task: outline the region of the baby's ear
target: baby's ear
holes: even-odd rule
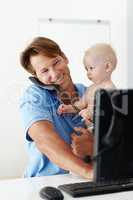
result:
[[[106,65],[106,71],[107,73],[112,71],[113,69],[112,63],[111,62],[107,62]]]

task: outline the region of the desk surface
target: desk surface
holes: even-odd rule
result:
[[[60,175],[43,177],[39,177],[24,179],[5,180],[1,180],[0,183],[0,199],[3,200],[41,200],[41,198],[39,196],[39,191],[42,187],[47,186],[52,186],[56,187],[59,185],[67,183],[82,182],[87,180],[78,177],[78,176],[70,174],[66,174],[68,175]],[[129,191],[131,192],[124,192],[112,194],[108,194],[104,195],[104,199],[106,195],[106,200],[131,200],[133,199],[133,191]],[[88,199],[95,200],[101,200],[103,199],[103,195],[87,197],[79,198],[73,198],[63,192],[64,196],[64,200],[72,199],[79,200],[83,199],[90,200]]]

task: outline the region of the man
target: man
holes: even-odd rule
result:
[[[71,115],[65,116],[61,116],[56,112],[58,107],[61,103],[65,103],[70,104],[73,100],[78,98],[78,96],[82,96],[85,90],[84,86],[80,84],[78,85],[74,85],[70,73],[68,66],[68,59],[57,44],[53,41],[47,38],[39,37],[34,39],[28,47],[24,51],[21,56],[21,63],[25,70],[33,75],[32,81],[35,83],[29,87],[24,94],[21,101],[20,109],[24,125],[25,136],[26,142],[28,148],[30,161],[25,171],[25,177],[40,176],[59,174],[68,173],[69,170],[88,179],[92,178],[92,166],[86,163],[74,153],[74,142],[73,145],[73,150],[71,147],[72,140],[71,139],[71,134],[76,126],[82,125],[80,116]],[[79,132],[87,132],[87,130],[83,128],[80,128]],[[92,140],[88,140],[88,144],[92,147]]]

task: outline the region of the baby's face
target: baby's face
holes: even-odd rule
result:
[[[90,80],[94,83],[98,84],[102,82],[106,79],[107,81],[108,76],[106,75],[108,74],[107,71],[106,61],[105,63],[104,59],[100,58],[101,57],[91,56],[87,55],[84,60],[85,68],[87,72],[87,76],[89,79]]]

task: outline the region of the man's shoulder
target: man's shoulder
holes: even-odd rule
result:
[[[83,96],[86,91],[87,88],[84,84],[80,83],[76,83],[75,85],[77,90],[78,90],[79,95],[80,97]]]
[[[84,93],[87,88],[87,86],[81,83],[76,83],[75,85],[78,90],[80,91],[84,91]]]
[[[20,98],[20,101],[27,101],[25,100],[40,98],[44,100],[47,99],[50,94],[49,93],[46,89],[40,87],[34,84],[32,84],[28,86],[25,90]]]

